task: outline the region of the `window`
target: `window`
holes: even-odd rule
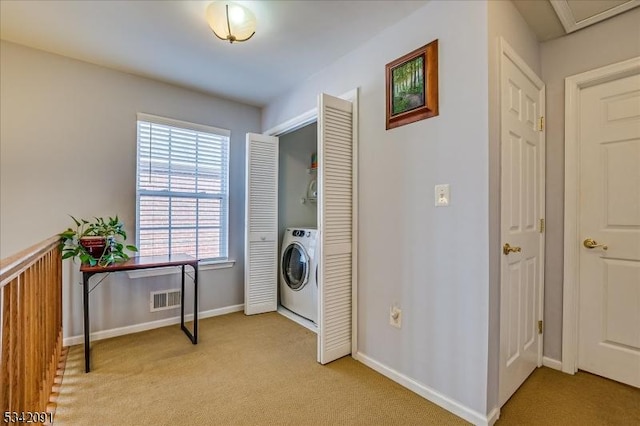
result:
[[[184,253],[200,259],[223,260],[228,258],[228,195],[229,131],[222,129],[142,114],[138,114],[137,129],[137,187],[136,239],[141,255],[162,255]]]

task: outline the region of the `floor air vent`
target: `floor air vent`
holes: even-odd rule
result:
[[[181,293],[179,289],[173,289],[169,290],[165,290],[152,292],[150,294],[150,312],[176,308],[180,306],[181,302]]]

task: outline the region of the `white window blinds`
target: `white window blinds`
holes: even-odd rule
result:
[[[141,255],[162,255],[184,253],[202,259],[228,259],[228,200],[229,130],[189,123],[138,113],[137,130],[137,208],[136,223],[137,243]]]

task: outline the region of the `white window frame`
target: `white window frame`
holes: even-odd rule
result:
[[[140,246],[140,197],[144,195],[169,196],[174,192],[170,191],[159,191],[141,190],[139,187],[139,175],[140,147],[139,122],[163,125],[186,130],[212,134],[218,136],[222,136],[227,138],[227,143],[226,174],[225,185],[219,197],[213,197],[220,199],[226,210],[224,220],[221,226],[221,237],[227,255],[214,258],[204,258],[200,259],[203,263],[212,265],[215,269],[229,267],[233,266],[235,262],[229,259],[229,184],[230,146],[230,131],[226,129],[183,121],[142,113],[137,113],[136,132],[136,215],[136,243]],[[204,198],[213,198],[211,197],[201,197]]]

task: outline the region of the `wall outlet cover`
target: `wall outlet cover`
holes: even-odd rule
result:
[[[402,318],[402,311],[399,307],[395,306],[391,306],[390,308],[389,321],[390,325],[397,328],[401,328]]]
[[[450,202],[450,188],[449,184],[440,184],[435,186],[435,206],[440,207],[448,206]]]

